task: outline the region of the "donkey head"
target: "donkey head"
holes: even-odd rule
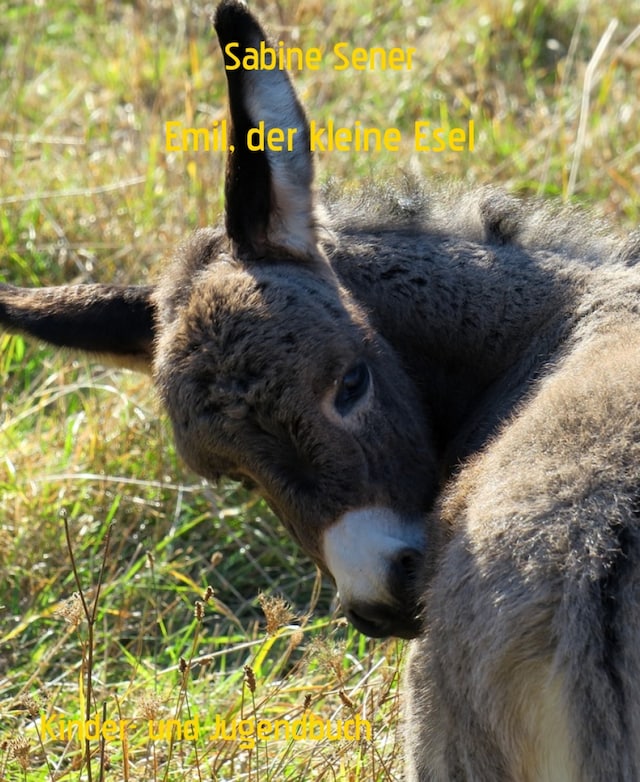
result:
[[[337,277],[322,250],[315,216],[308,123],[286,73],[279,70],[253,71],[227,68],[232,129],[226,181],[226,229],[201,229],[179,249],[158,287],[71,286],[30,292],[4,285],[0,290],[0,322],[56,343],[108,355],[121,365],[147,365],[170,417],[180,453],[193,469],[210,480],[224,474],[256,485],[300,546],[335,580],[345,612],[355,626],[368,635],[413,637],[418,631],[418,609],[413,587],[416,571],[427,547],[424,514],[434,496],[436,472],[429,430],[416,391],[391,346],[374,329],[367,314]],[[229,0],[219,6],[214,23],[223,52],[228,43],[237,43],[236,56],[266,39],[261,27],[241,3]],[[262,121],[265,129],[291,129],[292,150],[249,150],[246,133]]]

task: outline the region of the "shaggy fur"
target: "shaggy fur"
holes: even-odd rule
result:
[[[638,233],[621,243],[589,218],[522,203],[492,188],[479,192],[372,189],[348,200],[329,192],[326,222],[317,227],[309,149],[266,155],[243,147],[245,131],[266,116],[267,130],[284,117],[306,138],[307,120],[285,73],[228,73],[235,152],[228,158],[225,227],[200,230],[180,247],[163,278],[155,288],[92,285],[31,291],[0,285],[0,321],[5,327],[149,370],[170,417],[181,454],[198,473],[212,480],[222,473],[255,483],[303,549],[336,580],[345,612],[357,627],[370,634],[415,637],[406,678],[407,775],[409,780],[489,782],[631,782],[640,778],[640,534],[640,285]],[[226,0],[215,14],[219,41],[254,46],[265,34],[243,5]]]

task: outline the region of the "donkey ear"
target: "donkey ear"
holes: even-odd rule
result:
[[[236,0],[225,0],[216,11],[214,24],[223,53],[228,84],[231,120],[230,147],[226,179],[226,225],[228,234],[235,244],[240,257],[259,259],[276,250],[310,259],[319,258],[313,206],[313,167],[309,141],[309,126],[304,112],[286,72],[277,68],[270,70],[246,70],[242,64],[249,48],[257,52],[261,42],[269,43],[267,37],[259,24],[245,6]],[[249,149],[247,134],[260,125],[265,143],[270,131],[280,129],[285,133],[279,149]],[[287,148],[290,139],[292,149]]]
[[[11,331],[25,333],[54,345],[95,354],[108,363],[151,373],[155,323],[155,305],[152,287],[137,286],[79,285],[34,289],[25,289],[0,283],[0,325]]]

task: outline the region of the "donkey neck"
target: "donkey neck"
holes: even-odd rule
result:
[[[483,245],[449,236],[393,231],[342,235],[339,248],[330,257],[337,274],[356,300],[368,311],[374,325],[399,354],[432,413],[436,438],[443,450],[448,450],[447,460],[455,462],[480,446],[512,408],[566,335],[569,311],[581,273],[576,266],[562,262],[548,252],[531,252],[514,245]]]

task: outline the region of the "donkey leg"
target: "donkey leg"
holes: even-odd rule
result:
[[[562,679],[554,670],[551,661],[527,661],[529,643],[525,641],[520,658],[516,650],[511,650],[501,657],[500,650],[473,646],[457,635],[451,645],[442,643],[439,631],[447,631],[446,625],[439,625],[437,630],[433,627],[413,645],[405,677],[405,735],[407,781],[412,782],[585,782],[586,778],[580,775],[574,754]],[[451,646],[458,647],[452,654]]]
[[[438,672],[438,666],[428,635],[413,643],[404,679],[404,722],[405,770],[407,782],[513,782],[506,770],[506,761],[491,736],[485,732],[463,704],[464,719],[459,718],[460,704],[464,699],[460,690],[456,690],[450,699]]]

